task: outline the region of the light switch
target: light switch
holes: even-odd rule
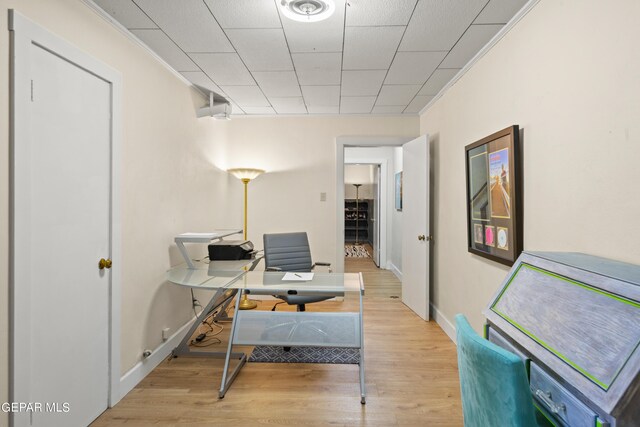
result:
[[[326,192],[321,192],[320,195],[320,201],[324,202],[325,200],[326,202],[326,194],[327,196]]]

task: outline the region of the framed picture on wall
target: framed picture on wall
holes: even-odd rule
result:
[[[521,180],[519,166],[519,126],[513,125],[465,147],[466,159],[466,179],[468,252],[511,266],[522,251],[522,219]]]
[[[395,174],[395,209],[398,211],[402,211],[402,181],[403,173],[402,171]]]

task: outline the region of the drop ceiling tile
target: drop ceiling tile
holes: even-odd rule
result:
[[[301,86],[305,102],[310,112],[312,107],[338,107],[340,100],[340,86]]]
[[[225,29],[230,28],[281,28],[280,21],[275,3],[273,1],[255,0],[204,0],[216,18],[220,26]]]
[[[236,53],[197,53],[189,55],[193,60],[214,82],[220,86],[227,85],[256,85],[254,80]]]
[[[337,106],[309,106],[308,109],[309,114],[339,114],[339,107]]]
[[[341,69],[342,53],[296,53],[291,55],[294,62],[300,85],[339,85],[341,80]]]
[[[282,29],[229,29],[226,33],[236,50],[250,71],[282,71],[293,70],[291,59],[284,35]]]
[[[431,96],[416,96],[407,107],[404,111],[404,113],[418,113],[435,97]]]
[[[268,107],[270,105],[258,86],[221,86],[222,90],[236,103],[244,110],[250,107]]]
[[[526,4],[528,0],[491,0],[476,19],[473,24],[505,24],[510,21],[513,16]]]
[[[375,105],[384,106],[392,106],[405,105],[409,104],[421,87],[420,85],[383,85]]]
[[[488,0],[421,0],[417,5],[414,13],[410,21],[400,47],[399,51],[449,51],[486,4]]]
[[[373,70],[388,69],[395,54],[405,27],[346,27],[345,32],[344,57],[343,69],[348,70],[366,69]]]
[[[172,39],[186,52],[235,52],[222,30],[205,4],[202,0],[136,0],[136,2],[151,19]]]
[[[406,106],[381,106],[377,105],[373,107],[372,114],[397,114],[402,113]]]
[[[131,30],[132,33],[142,41],[172,67],[178,71],[199,71],[199,68],[194,63],[172,40],[168,38],[164,32],[158,29],[141,29],[139,30]]]
[[[253,76],[264,93],[268,97],[290,97],[301,96],[301,92],[298,83],[296,73],[292,71],[279,71],[277,72],[252,72]]]
[[[279,11],[282,23],[291,53],[306,52],[341,52],[343,44],[344,16],[345,0],[335,0],[336,9],[333,15],[327,19],[319,22],[313,22],[309,23],[293,21],[285,16]]]
[[[376,96],[352,97],[346,97],[342,96],[340,102],[340,113],[343,114],[356,113],[369,114],[373,107],[376,100]]]
[[[379,92],[387,72],[387,70],[346,70],[342,72],[342,96],[358,96],[377,95]]]
[[[436,69],[419,92],[418,95],[437,95],[440,91],[460,70],[458,69]]]
[[[448,52],[398,52],[395,57],[385,80],[385,84],[423,84],[438,66]]]
[[[224,92],[202,71],[195,71],[191,72],[182,72],[181,74],[186,78],[192,83],[197,86],[207,91],[213,92],[219,95],[225,96]]]
[[[504,26],[502,25],[472,25],[464,34],[457,44],[449,53],[440,66],[443,68],[462,68],[469,60],[475,56],[482,47],[486,45],[489,40]]]
[[[407,25],[411,16],[417,0],[349,0],[346,10],[346,26],[378,26]]]
[[[131,0],[95,0],[95,3],[108,13],[127,29],[146,29],[157,28],[157,25]]]
[[[274,108],[270,107],[244,107],[244,109],[245,113],[249,115],[256,114],[275,114]]]
[[[307,110],[302,97],[269,97],[269,100],[275,111],[279,114],[306,114]]]
[[[244,115],[244,110],[243,110],[235,103],[231,100],[228,100],[231,106],[231,115]]]

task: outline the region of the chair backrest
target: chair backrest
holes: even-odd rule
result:
[[[282,269],[283,271],[302,272],[307,272],[311,271],[312,265],[312,261],[307,234],[306,232],[264,234],[263,238],[264,248],[265,265],[267,268],[274,267]]]
[[[484,339],[475,332],[463,315],[459,314],[456,317],[456,326],[458,361],[464,420],[465,427],[507,426],[520,427],[530,427],[537,426],[532,397],[523,361],[519,357]]]

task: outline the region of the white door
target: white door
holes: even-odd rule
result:
[[[373,165],[373,188],[372,190],[374,199],[373,202],[373,207],[371,219],[373,237],[372,244],[372,258],[376,266],[380,266],[379,256],[380,258],[380,231],[379,233],[380,224],[380,165]]]
[[[111,251],[111,130],[112,94],[110,84],[95,75],[35,44],[30,44],[28,68],[32,87],[31,99],[15,101],[29,105],[15,113],[29,115],[15,120],[28,120],[28,139],[15,141],[15,208],[14,289],[29,289],[30,299],[25,304],[24,295],[16,295],[15,306],[26,307],[26,311],[15,312],[14,340],[19,348],[14,355],[14,397],[42,403],[42,410],[14,416],[14,425],[53,426],[86,426],[107,408],[109,392],[109,320],[110,270],[97,267],[101,258],[110,259]]]
[[[428,138],[425,134],[403,145],[403,180],[402,187],[403,191],[402,208],[402,300],[408,307],[425,320],[429,320],[429,191],[428,179],[429,175],[429,161]]]

